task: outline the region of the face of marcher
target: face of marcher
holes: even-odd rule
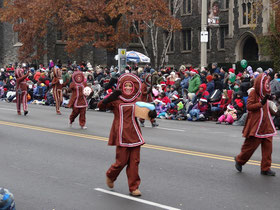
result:
[[[124,85],[124,93],[127,95],[131,95],[133,91],[133,84],[130,82],[126,82]]]

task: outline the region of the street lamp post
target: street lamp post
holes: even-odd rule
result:
[[[201,64],[200,62],[201,67],[206,67],[207,65],[207,45],[208,39],[207,22],[207,0],[201,0],[202,2],[201,21]],[[207,38],[203,37],[207,35]]]

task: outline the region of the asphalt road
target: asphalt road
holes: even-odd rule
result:
[[[87,111],[87,130],[80,130],[77,121],[72,128],[68,128],[68,119],[71,110],[62,108],[62,116],[55,115],[55,108],[38,105],[29,105],[30,113],[26,116],[16,116],[15,104],[11,103],[0,102],[0,186],[6,187],[15,195],[17,210],[70,210],[75,209],[80,210],[111,210],[132,210],[171,208],[196,210],[213,209],[248,209],[261,210],[280,209],[280,140],[279,136],[274,138],[273,169],[277,173],[276,177],[266,177],[260,175],[259,161],[261,157],[259,148],[254,155],[250,163],[245,166],[242,173],[238,173],[234,167],[233,157],[239,153],[243,140],[241,133],[242,127],[218,125],[212,122],[194,122],[159,120],[160,126],[152,129],[147,121],[146,126],[142,131],[147,144],[141,150],[140,176],[142,180],[140,187],[142,195],[138,201],[130,200],[125,170],[120,175],[116,182],[114,191],[109,191],[105,183],[105,173],[109,166],[114,162],[115,148],[107,146],[106,140],[109,134],[113,117],[111,113]],[[120,193],[115,195],[107,194],[113,192]],[[97,187],[105,191],[96,191]],[[148,200],[155,203],[147,203]]]

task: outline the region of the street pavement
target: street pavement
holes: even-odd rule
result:
[[[105,182],[105,172],[114,161],[115,155],[115,147],[107,146],[107,139],[109,135],[113,117],[111,113],[92,111],[87,111],[87,130],[80,130],[77,120],[72,128],[68,128],[68,120],[71,110],[62,107],[62,116],[55,115],[55,107],[36,105],[29,105],[29,114],[25,116],[17,116],[14,103],[0,102],[0,185],[9,189],[15,196],[17,210],[70,210],[74,209],[79,210],[127,210],[166,209],[209,210],[225,209],[280,210],[280,139],[278,135],[274,139],[273,165],[272,170],[276,171],[276,177],[267,177],[260,175],[259,162],[261,158],[260,147],[254,154],[251,162],[244,166],[242,173],[238,173],[234,167],[233,157],[238,154],[244,140],[241,135],[242,127],[218,125],[212,122],[195,122],[158,120],[160,126],[156,128],[151,128],[150,122],[146,122],[142,132],[147,144],[141,148],[140,176],[142,181],[140,187],[142,194],[139,200],[130,200],[125,169],[121,173],[116,183],[113,191],[108,189]]]

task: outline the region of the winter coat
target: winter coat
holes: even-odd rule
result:
[[[214,91],[215,89],[215,85],[213,80],[207,83],[207,89],[205,89],[209,92],[210,96]]]
[[[267,76],[263,73],[256,78],[256,79],[254,83],[254,88],[250,93],[247,102],[248,117],[247,117],[245,125],[243,131],[243,136],[246,138],[252,137],[251,136],[259,138],[266,138],[277,135],[277,134],[270,112],[269,107],[269,103],[267,102],[263,105],[262,106],[261,101],[267,93],[266,92],[265,84],[266,80],[268,80]]]
[[[280,83],[277,79],[273,79],[270,83],[271,87],[271,94],[273,94],[273,96],[276,92],[280,92]]]
[[[248,96],[248,92],[247,92],[250,87],[251,83],[250,84],[250,79],[249,78],[245,78],[241,83],[240,87],[240,91],[242,91],[243,97],[247,97]]]
[[[197,74],[195,75],[189,80],[189,84],[188,91],[190,93],[196,93],[198,90],[201,83],[200,78],[201,77]]]
[[[213,79],[214,81],[214,88],[217,89],[221,90],[222,92],[223,88],[223,84],[221,80],[219,79]]]
[[[181,86],[181,88],[183,88],[187,89],[189,85],[189,83],[190,77],[187,77],[183,79],[180,84]]]
[[[208,105],[205,103],[204,102],[201,106],[198,102],[192,109],[192,110],[197,109],[200,111],[200,114],[205,114],[208,108]]]

